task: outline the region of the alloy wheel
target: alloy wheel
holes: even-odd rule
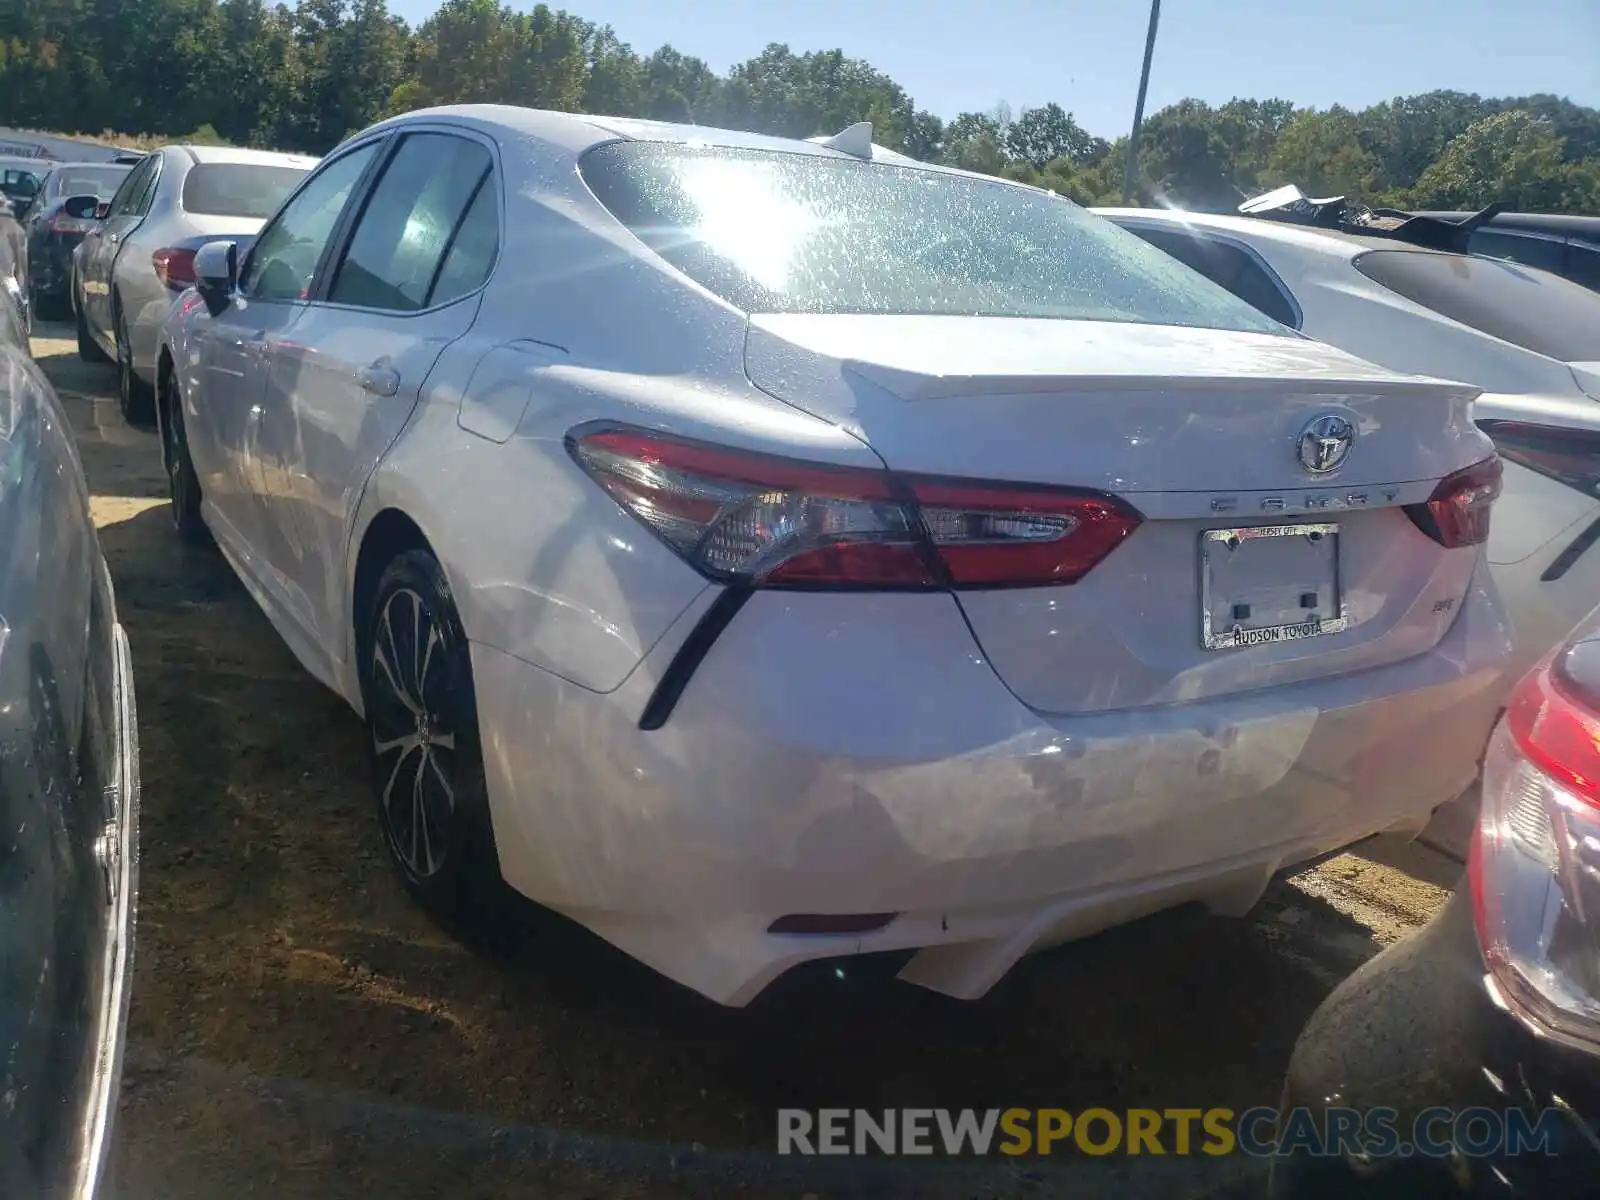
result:
[[[455,781],[456,732],[450,694],[448,652],[436,620],[419,594],[407,587],[391,592],[382,608],[373,636],[369,725],[379,770],[380,812],[393,851],[413,877],[421,882],[438,874],[446,865],[456,807]]]

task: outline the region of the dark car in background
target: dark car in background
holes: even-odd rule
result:
[[[47,168],[40,160],[6,156],[0,158],[0,199],[13,214],[26,207],[37,194],[42,177]]]
[[[1310,1018],[1295,1046],[1285,1091],[1285,1110],[1301,1105],[1325,1118],[1334,1107],[1363,1113],[1390,1109],[1401,1137],[1380,1148],[1375,1141],[1334,1154],[1291,1154],[1274,1162],[1272,1193],[1283,1198],[1337,1196],[1562,1198],[1594,1195],[1600,1178],[1600,781],[1600,614],[1597,609],[1568,641],[1525,677],[1514,692],[1484,758],[1482,807],[1465,882],[1431,923],[1377,956],[1336,988]]]
[[[67,163],[53,166],[42,180],[38,194],[20,216],[26,235],[26,280],[34,312],[43,319],[70,315],[70,289],[73,251],[95,223],[94,208],[100,203],[111,199],[133,166],[110,163]],[[92,197],[93,203],[85,203],[84,197]]]
[[[137,873],[139,766],[130,655],[94,522],[76,444],[59,398],[28,353],[19,292],[0,290],[0,1196],[92,1199],[101,1188],[117,1101],[130,988]],[[16,263],[0,241],[0,282],[15,279]]]
[[[1475,226],[1468,235],[1466,246],[1468,252],[1512,261],[1561,275],[1591,289],[1600,291],[1600,216],[1500,212]],[[1459,223],[1475,215],[1467,212],[1427,211],[1415,215]]]

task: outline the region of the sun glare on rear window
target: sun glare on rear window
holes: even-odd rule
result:
[[[598,198],[651,249],[694,280],[747,312],[970,315],[1102,320],[1272,332],[1285,330],[1214,283],[1129,233],[1065,200],[1040,190],[944,172],[819,155],[627,141],[599,146],[584,157],[581,173]]]

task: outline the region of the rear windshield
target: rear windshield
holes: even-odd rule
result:
[[[920,169],[801,154],[622,141],[595,148],[582,160],[582,175],[599,200],[651,249],[700,284],[747,312],[983,315],[1117,321],[1284,333],[1284,328],[1161,251],[1070,202],[1034,189]]]
[[[61,197],[70,197],[82,195],[93,195],[102,200],[109,200],[114,194],[132,168],[127,166],[107,166],[103,167],[75,167],[58,171],[52,183],[53,193]]]
[[[1368,278],[1418,304],[1485,333],[1537,353],[1566,362],[1600,361],[1600,295],[1543,270],[1494,259],[1403,250],[1375,250],[1359,256],[1354,265]]]
[[[181,202],[183,208],[189,213],[264,220],[273,214],[286,194],[301,181],[309,168],[242,163],[202,163],[193,167],[185,178]]]

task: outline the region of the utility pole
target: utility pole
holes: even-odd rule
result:
[[[1152,0],[1143,64],[1137,95],[1135,112],[1129,139],[1122,196],[1124,206],[1129,204],[1136,170],[1138,144],[1159,18],[1160,0]]]

